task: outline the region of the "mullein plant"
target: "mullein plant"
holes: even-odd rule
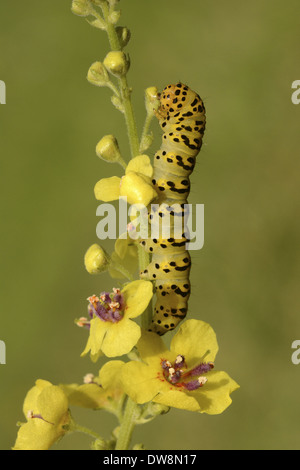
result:
[[[231,403],[230,394],[239,387],[226,372],[215,370],[214,363],[218,348],[216,336],[211,326],[201,320],[189,319],[184,322],[173,337],[168,348],[161,337],[147,330],[152,318],[152,305],[153,287],[152,282],[135,278],[135,272],[146,270],[151,258],[139,243],[135,243],[129,236],[122,236],[116,240],[114,250],[110,255],[99,244],[93,244],[86,252],[84,262],[87,271],[93,276],[106,272],[119,284],[108,292],[101,291],[87,298],[87,315],[76,319],[76,324],[87,330],[88,336],[86,345],[81,355],[89,355],[93,362],[104,356],[110,359],[102,366],[97,376],[87,372],[81,384],[64,384],[54,385],[46,380],[39,379],[26,395],[23,407],[26,422],[21,423],[13,450],[47,450],[65,435],[74,432],[84,432],[92,437],[91,448],[97,450],[143,450],[143,444],[131,445],[131,436],[136,425],[146,423],[174,408],[213,415],[222,413]],[[120,18],[119,0],[72,0],[72,12],[86,19],[89,24],[107,33],[111,50],[102,61],[92,63],[87,75],[88,81],[95,86],[111,88],[112,93],[111,102],[124,115],[130,144],[131,157],[128,163],[123,159],[116,138],[112,135],[104,136],[96,146],[96,153],[103,161],[119,164],[125,170],[122,178],[115,176],[98,181],[94,190],[96,199],[105,202],[116,200],[125,196],[128,203],[149,205],[157,195],[151,180],[153,170],[150,159],[145,153],[150,146],[153,138],[149,130],[150,124],[159,104],[157,89],[150,86],[145,93],[146,117],[141,139],[138,135],[131,100],[131,91],[126,78],[131,63],[125,49],[130,39],[130,30],[117,24]],[[75,422],[70,411],[72,406],[96,410],[104,410],[115,415],[119,423],[106,441],[97,433]]]

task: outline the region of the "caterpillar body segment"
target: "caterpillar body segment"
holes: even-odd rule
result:
[[[189,240],[186,225],[186,219],[188,215],[188,198],[190,190],[190,181],[189,177],[195,167],[196,157],[200,150],[206,122],[204,105],[199,95],[182,83],[166,86],[160,95],[160,105],[156,114],[163,132],[161,148],[157,151],[154,157],[154,172],[152,182],[158,194],[149,211],[149,222],[151,222],[151,238],[140,242],[146,251],[152,254],[152,260],[148,267],[139,274],[141,278],[155,281],[156,301],[153,318],[149,330],[161,335],[175,328],[187,313],[190,290],[189,278],[191,263],[190,255],[186,249],[186,244]]]

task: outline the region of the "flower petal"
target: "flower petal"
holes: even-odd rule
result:
[[[141,335],[141,330],[139,326],[134,322],[128,319],[124,318],[117,323],[110,324],[105,337],[102,344],[101,348],[103,353],[108,357],[112,357],[121,356],[130,352],[137,343]]]
[[[195,397],[187,394],[179,390],[171,390],[165,393],[161,393],[153,399],[154,402],[171,407],[188,410],[189,411],[199,411],[200,407]]]
[[[92,383],[88,384],[84,384],[80,385],[75,384],[65,385],[61,385],[61,387],[67,396],[70,404],[71,405],[77,406],[90,409],[99,409],[104,407],[107,401],[106,393],[104,393],[103,389],[99,385]]]
[[[136,361],[132,361],[125,364],[124,365],[121,372],[122,383],[126,394],[130,396],[133,401],[142,404],[151,401],[164,387],[165,383],[160,381],[157,377],[157,369]]]
[[[218,345],[215,332],[209,324],[199,320],[191,319],[183,323],[173,338],[171,342],[170,350],[177,354],[181,354],[186,358],[188,358],[189,364],[189,368],[192,367],[193,363],[198,361],[204,356],[207,351],[211,351],[205,358],[205,362],[214,361],[218,350]]]
[[[101,350],[102,343],[105,336],[109,327],[108,323],[103,321],[98,318],[93,318],[90,322],[90,326],[89,337],[85,348],[81,355],[82,356],[86,355],[90,350],[92,356],[97,356]]]
[[[34,418],[36,419],[31,419],[27,424],[22,425],[18,432],[17,438],[13,450],[48,450],[54,443],[59,437],[57,434],[57,428],[54,426],[38,418]]]
[[[205,413],[213,415],[222,413],[232,402],[230,395],[233,391],[237,390],[239,386],[226,372],[220,371],[212,371],[207,374],[208,382],[194,394],[199,404],[200,410],[201,413]]]
[[[99,373],[99,379],[101,384],[104,389],[113,388],[119,388],[121,387],[121,383],[120,379],[121,375],[121,370],[124,364],[124,362],[119,360],[113,360],[115,361],[110,361],[104,364]]]
[[[68,400],[62,389],[58,386],[54,385],[49,386],[44,388],[40,394],[37,401],[38,409],[43,419],[53,424],[59,424],[68,410]]]
[[[161,370],[160,363],[162,358],[168,360],[170,359],[170,352],[167,350],[161,337],[154,333],[143,331],[142,335],[137,345],[138,350],[143,361],[149,364],[154,362],[156,364],[157,370]]]
[[[156,198],[157,194],[152,185],[151,179],[143,175],[130,171],[126,175],[122,177],[121,181],[120,192],[120,196],[126,196],[129,204],[143,204],[144,206],[148,206],[152,200]]]
[[[28,391],[24,401],[23,408],[23,412],[26,418],[29,411],[33,411],[34,413],[38,413],[37,402],[38,397],[44,388],[48,386],[52,385],[51,382],[45,380],[39,379],[36,382],[34,387],[33,387]]]
[[[94,191],[96,199],[99,200],[106,202],[112,201],[118,199],[120,195],[120,185],[121,179],[118,177],[114,176],[109,178],[104,178],[98,181],[95,186]]]
[[[153,295],[153,287],[151,281],[137,280],[130,283],[122,290],[122,294],[124,295],[126,306],[125,314],[126,318],[135,318],[143,313],[147,307]]]
[[[153,168],[151,164],[150,159],[147,155],[138,155],[129,161],[128,165],[127,165],[125,173],[133,172],[142,174],[143,175],[152,178],[153,172]]]

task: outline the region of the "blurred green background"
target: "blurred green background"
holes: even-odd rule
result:
[[[300,338],[299,299],[299,185],[300,107],[291,103],[291,83],[299,78],[299,0],[243,0],[192,0],[184,3],[180,0],[121,0],[122,17],[120,23],[130,28],[133,37],[127,48],[131,58],[130,84],[133,88],[133,102],[140,132],[144,121],[144,89],[149,86],[163,87],[179,80],[198,92],[205,102],[207,111],[205,142],[192,177],[190,203],[205,203],[205,247],[192,254],[193,265],[191,278],[193,290],[188,315],[211,323],[217,334],[220,347],[216,367],[228,372],[242,387],[232,395],[233,403],[222,415],[213,417],[175,410],[135,430],[133,442],[143,442],[148,449],[300,449],[300,367],[291,363],[291,342]],[[38,377],[56,383],[81,382],[84,373],[98,371],[100,365],[79,357],[86,341],[86,333],[75,326],[72,320],[86,313],[86,296],[113,287],[108,276],[90,277],[84,269],[83,257],[88,246],[96,241],[96,202],[93,195],[94,183],[103,176],[122,175],[121,169],[107,165],[96,157],[94,147],[104,134],[115,134],[124,156],[128,158],[128,144],[122,115],[110,104],[110,90],[95,88],[86,81],[86,72],[93,61],[103,59],[108,50],[107,36],[70,12],[71,0],[0,1],[0,77],[7,85],[7,104],[0,107],[1,163],[1,300],[0,339],[6,342],[8,364],[0,366],[0,449],[9,449],[14,443],[17,431],[16,422],[23,419],[22,405],[25,394]],[[74,416],[81,424],[93,428],[107,437],[117,421],[105,413],[74,409]],[[87,436],[77,434],[66,437],[53,449],[88,449],[90,440]],[[154,122],[155,141],[149,154],[153,156],[161,141],[159,126]],[[110,251],[111,242],[104,245]]]

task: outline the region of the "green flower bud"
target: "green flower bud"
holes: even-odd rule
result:
[[[149,148],[152,144],[154,139],[154,137],[152,133],[144,136],[143,137],[141,141],[140,148],[140,152],[142,153],[149,149]]]
[[[121,14],[121,12],[119,11],[112,11],[109,15],[108,19],[111,24],[116,24],[120,18]]]
[[[104,66],[101,62],[94,62],[91,66],[88,72],[87,76],[87,80],[94,85],[101,87],[102,86],[107,86],[109,79],[108,74]]]
[[[121,154],[120,153],[118,143],[116,139],[113,135],[107,135],[102,138],[98,143],[96,147],[96,153],[98,157],[108,162],[117,162],[121,160],[122,160]]]
[[[122,49],[127,45],[130,39],[131,35],[130,31],[128,28],[120,26],[119,26],[115,28],[117,29],[116,30],[120,43]]]
[[[89,0],[73,0],[71,10],[75,15],[85,17],[90,15],[90,4]]]
[[[108,443],[105,440],[101,439],[96,439],[96,440],[92,442],[91,446],[91,450],[105,450],[109,449]]]
[[[121,112],[124,113],[124,107],[121,100],[118,96],[114,95],[111,97],[111,101],[112,103],[116,108],[117,109]]]
[[[148,114],[154,114],[154,110],[158,108],[159,104],[158,95],[158,91],[156,87],[148,87],[145,91],[145,102],[146,110]]]
[[[92,26],[101,30],[105,30],[107,29],[105,21],[100,18],[95,18],[90,20],[88,19],[87,18],[87,22]]]
[[[85,267],[88,272],[93,275],[98,274],[107,270],[110,263],[110,258],[108,254],[97,244],[93,244],[87,251],[84,258]]]
[[[151,408],[151,412],[153,416],[161,415],[164,414],[168,413],[170,411],[170,407],[168,407],[168,406],[156,403],[151,403],[149,408]]]
[[[124,52],[118,51],[113,51],[108,53],[104,60],[104,65],[109,72],[113,75],[117,77],[121,77],[125,75],[126,75],[130,65],[129,60],[125,54]]]

